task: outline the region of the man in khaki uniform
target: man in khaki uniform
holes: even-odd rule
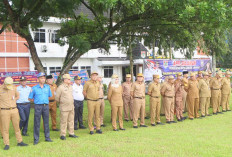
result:
[[[98,76],[98,73],[97,72],[93,72],[92,74],[91,72],[91,80],[86,82],[84,86],[83,93],[87,100],[88,112],[88,124],[91,136],[93,133],[94,135],[94,128],[92,122],[94,116],[95,116],[96,122],[96,133],[101,134],[102,134],[102,132],[100,128],[100,105],[99,98],[100,84],[97,80]]]
[[[16,145],[21,146],[27,146],[27,144],[23,143],[23,142],[20,129],[19,126],[19,122],[20,118],[19,117],[19,113],[16,104],[16,100],[20,99],[19,98],[19,94],[16,88],[13,84],[13,80],[11,77],[7,77],[4,81],[4,83],[1,87],[0,85],[0,101],[1,115],[0,113],[1,119],[1,123],[3,139],[5,145],[4,150],[8,150],[9,148],[9,130],[10,122],[12,122],[15,132],[15,134],[18,144]]]
[[[60,135],[60,139],[62,140],[66,140],[66,130],[68,127],[69,137],[75,138],[79,137],[74,134],[74,101],[72,93],[73,93],[73,89],[71,85],[71,78],[69,74],[64,74],[63,77],[63,82],[58,88],[56,92],[55,100],[60,104],[59,109],[60,107],[60,130],[61,128]]]
[[[223,112],[230,111],[231,111],[229,105],[230,100],[231,86],[230,79],[231,75],[229,71],[227,71],[224,78],[223,78],[221,83],[222,87],[221,89],[222,91],[221,90],[222,94],[221,92],[222,96],[221,94],[222,99],[221,97],[222,110]]]
[[[164,98],[165,114],[166,119],[166,123],[170,124],[171,123],[176,123],[176,121],[174,121],[174,107],[175,91],[174,82],[174,78],[171,74],[168,78],[168,83],[167,83],[162,87],[161,92],[161,93]]]
[[[161,111],[160,112],[162,116],[165,115],[165,109],[164,102],[164,98],[161,94]],[[161,87],[160,87],[162,91],[163,86],[167,83],[168,83],[168,76],[166,76],[163,83],[161,83]]]
[[[217,115],[217,113],[223,114],[222,113],[221,111],[220,113],[221,96],[221,84],[222,76],[221,72],[219,72],[215,75],[217,76],[210,81],[211,94],[212,100],[213,110],[213,114],[216,115]]]
[[[57,129],[56,122],[57,105],[57,104],[55,100],[55,98],[57,87],[57,86],[54,82],[53,76],[51,75],[50,75],[46,76],[47,81],[46,79],[48,86],[49,84],[52,93],[52,97],[49,97],[49,111],[51,116],[52,126],[52,130],[55,131],[59,131],[59,129]]]
[[[195,74],[193,71],[190,75],[190,79],[188,80],[188,84],[184,84],[184,88],[187,93],[188,112],[189,119],[192,120],[195,118],[199,118],[199,95],[198,82],[195,76]]]
[[[209,75],[208,80],[209,80],[209,84],[212,84],[210,83],[213,77],[212,78],[212,73],[213,72],[209,71]],[[208,106],[212,108],[212,97],[210,97],[210,106]],[[211,89],[210,88],[210,90],[211,90]]]
[[[182,75],[182,73],[178,73],[177,76],[177,78],[174,83],[175,89],[175,98],[176,112],[176,116],[178,121],[182,121],[185,120],[186,117],[183,117],[183,95],[184,89],[183,84],[181,79]]]
[[[160,86],[159,79],[160,79],[159,75],[153,75],[153,82],[149,84],[148,90],[148,94],[150,97],[150,112],[151,122],[151,126],[155,126],[155,120],[156,118],[156,123],[158,124],[164,124],[162,123],[161,123],[160,118],[160,95],[161,97],[160,90]]]
[[[187,93],[184,89],[183,91],[183,111],[184,113],[187,112],[188,105],[187,102]],[[188,84],[188,74],[189,76],[188,71],[183,71],[183,74],[182,85],[187,84]]]
[[[122,85],[123,91],[123,102],[124,106],[123,104],[124,112],[124,119],[127,121],[129,121],[129,112],[130,114],[130,120],[134,119],[133,118],[133,99],[130,94],[131,88],[132,87],[131,76],[132,75],[128,74],[126,76],[126,83],[125,81]]]
[[[133,128],[138,128],[137,123],[139,115],[140,115],[140,127],[148,127],[145,124],[145,94],[145,90],[144,77],[142,73],[138,73],[137,76],[137,81],[133,83],[132,87],[131,88],[131,95],[133,98],[133,107],[134,105],[133,112],[134,110],[133,119]]]
[[[201,81],[199,80],[203,79],[203,72],[202,71],[198,71],[198,74],[197,81]]]
[[[209,112],[208,111],[208,110],[210,103],[211,92],[209,83],[208,74],[209,73],[205,72],[203,74],[203,79],[200,80],[198,84],[199,88],[200,105],[201,107],[201,117],[210,116]]]

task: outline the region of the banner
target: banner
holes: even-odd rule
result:
[[[27,78],[27,84],[30,86],[32,86],[38,83],[37,78],[37,76],[38,72],[36,71],[24,71],[22,72],[0,72],[0,84],[3,84],[4,83],[4,79],[7,77],[12,77],[13,81],[14,79],[14,84],[17,85],[19,85],[20,77],[24,76],[25,77]]]
[[[189,71],[189,72],[194,71],[208,71],[206,72],[212,71],[212,64],[210,59],[195,59],[187,60],[175,59],[171,60],[157,59],[148,59],[144,60],[144,71],[145,81],[152,81],[153,75],[156,74],[160,75],[160,78],[164,80],[165,76],[172,75],[175,77],[175,76],[178,72]]]

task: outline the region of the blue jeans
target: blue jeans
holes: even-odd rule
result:
[[[19,112],[20,117],[20,121],[19,126],[21,131],[22,129],[22,134],[26,134],[27,132],[29,119],[30,111],[30,103],[26,103],[25,105],[23,104],[17,103],[17,107]]]

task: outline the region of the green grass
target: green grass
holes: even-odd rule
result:
[[[59,138],[59,132],[55,132],[51,131],[51,138],[54,142],[50,143],[44,142],[44,136],[42,126],[41,128],[40,141],[38,145],[34,146],[33,143],[33,125],[34,111],[32,108],[29,125],[29,137],[23,137],[23,141],[30,145],[27,147],[16,147],[17,142],[12,127],[10,129],[10,151],[5,151],[1,149],[5,146],[0,139],[0,156],[58,156],[116,156],[172,156],[176,157],[197,156],[204,156],[208,157],[215,156],[232,156],[232,147],[231,143],[232,139],[232,112],[228,112],[222,115],[213,116],[202,119],[196,119],[192,121],[188,120],[174,124],[151,127],[150,125],[150,119],[145,121],[149,128],[144,128],[132,129],[132,122],[124,122],[125,131],[113,132],[110,120],[110,106],[107,100],[106,102],[105,115],[105,121],[106,127],[102,129],[104,134],[100,135],[99,134],[89,135],[89,129],[74,131],[80,138],[72,139],[67,137],[67,141],[61,141]],[[84,123],[87,127],[87,108],[85,102],[84,107]],[[149,112],[148,99],[146,105],[147,114]],[[160,121],[165,122],[165,118],[162,116]],[[58,114],[58,124],[59,122],[59,112]],[[209,110],[212,114],[212,109]]]

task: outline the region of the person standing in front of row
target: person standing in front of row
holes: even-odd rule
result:
[[[52,93],[50,89],[49,85],[45,84],[46,79],[45,77],[45,73],[40,72],[37,76],[39,83],[39,84],[33,87],[32,88],[32,89],[29,96],[29,100],[35,104],[34,109],[34,145],[37,145],[39,141],[40,129],[40,125],[41,117],[42,115],[44,127],[45,141],[48,142],[54,142],[50,139],[49,120],[49,105],[48,107],[49,101],[49,97],[52,97]]]

